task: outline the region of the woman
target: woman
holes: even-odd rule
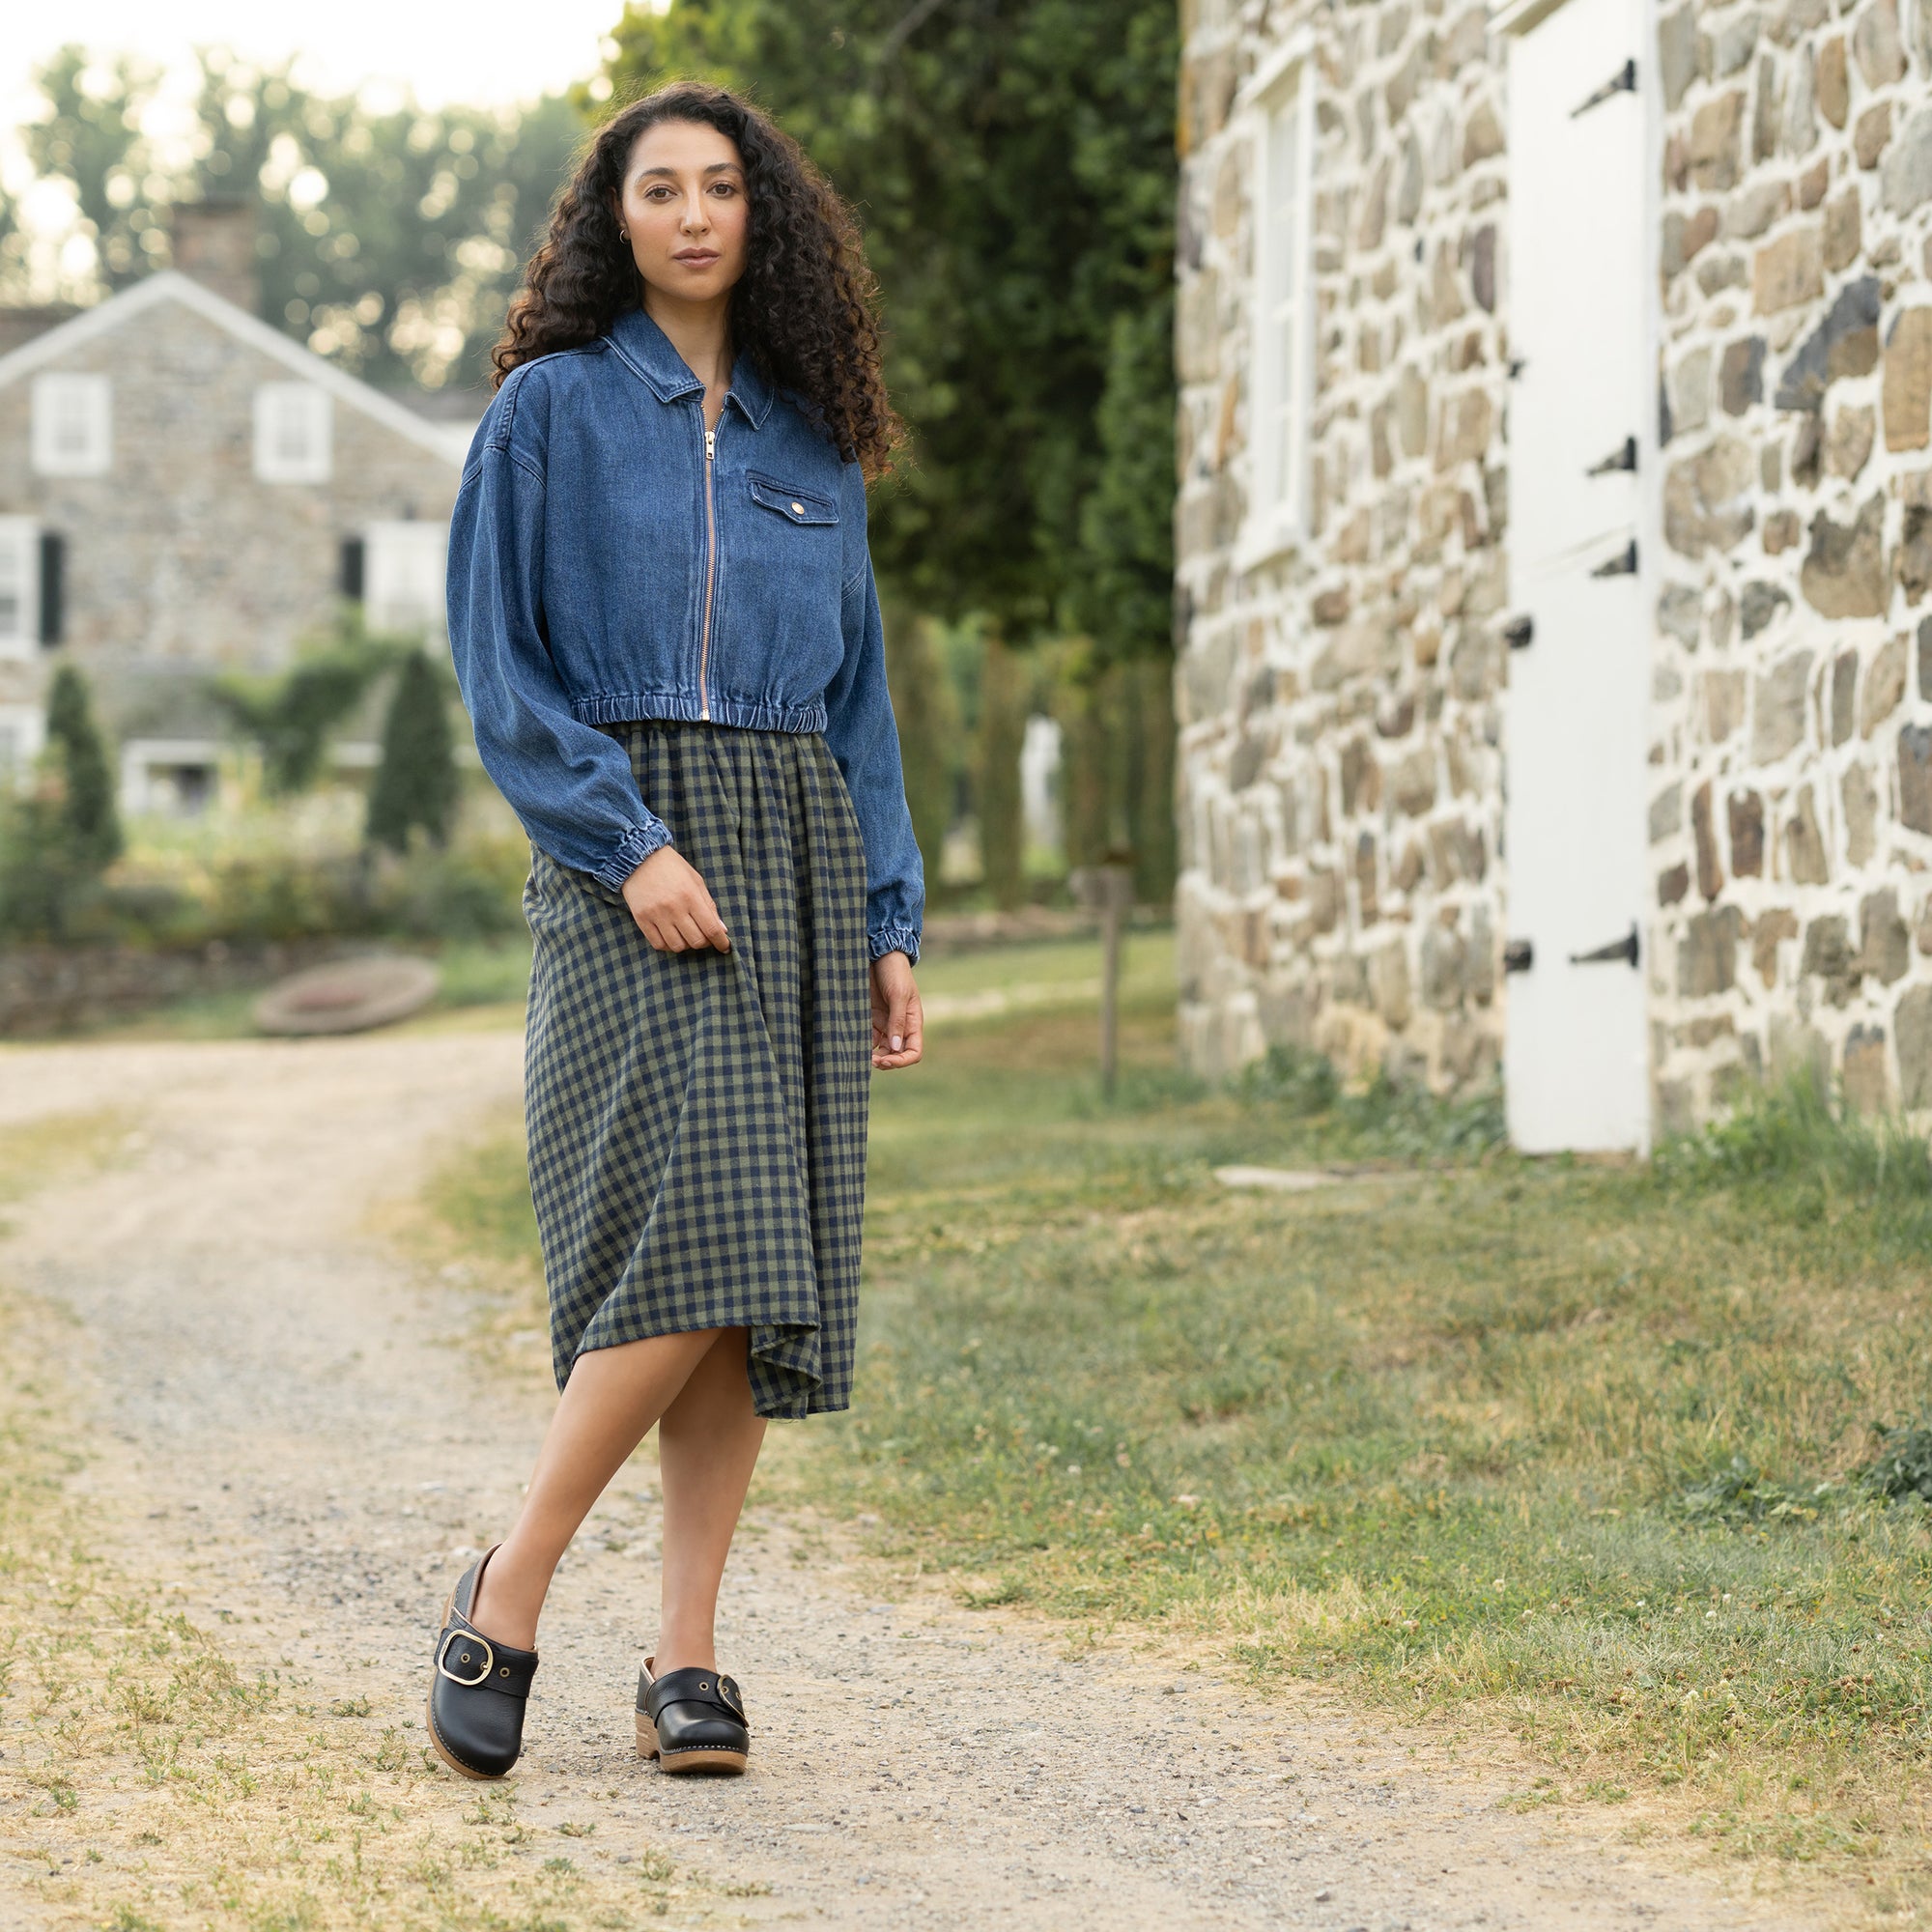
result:
[[[869,282],[846,211],[787,136],[727,91],[679,84],[630,106],[600,131],[559,203],[494,357],[500,386],[472,444],[452,523],[448,609],[455,664],[483,761],[533,841],[525,906],[535,942],[526,1065],[529,1168],[545,1258],[559,1401],[515,1524],[455,1585],[437,1642],[428,1711],[434,1747],[460,1774],[500,1777],[518,1759],[539,1615],[554,1569],[590,1506],[654,1423],[660,1430],[663,1517],[663,1622],[637,1693],[639,1749],[669,1772],[743,1770],[750,1742],[742,1700],[715,1656],[716,1596],[767,1419],[844,1408],[850,1401],[869,1066],[894,1071],[921,1059],[923,1017],[913,977],[924,895],[884,673],[879,610],[866,541],[866,485],[890,457],[898,429],[883,389]]]

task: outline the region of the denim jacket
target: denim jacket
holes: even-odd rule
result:
[[[848,786],[866,846],[869,952],[917,955],[924,895],[885,673],[881,618],[867,542],[865,481],[791,401],[741,356],[715,434],[704,429],[701,383],[641,308],[626,312],[599,341],[518,366],[505,381],[475,433],[452,518],[448,573],[449,631],[458,678],[485,767],[540,849],[613,890],[671,835],[639,794],[623,746],[596,725],[651,718],[823,734]]]

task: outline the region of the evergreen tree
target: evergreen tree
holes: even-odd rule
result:
[[[381,761],[369,800],[366,839],[400,854],[408,852],[412,832],[418,827],[439,846],[446,843],[454,822],[460,785],[442,679],[423,651],[412,650],[403,660],[384,724]]]
[[[58,767],[60,791],[59,823],[62,843],[70,863],[94,875],[105,871],[122,853],[123,839],[116,804],[114,779],[106,749],[94,719],[86,679],[74,666],[63,663],[55,674],[50,693],[46,725],[48,748]]]

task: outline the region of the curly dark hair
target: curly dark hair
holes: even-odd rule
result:
[[[496,386],[518,365],[601,337],[623,311],[640,305],[641,286],[630,249],[620,239],[617,210],[630,155],[646,129],[671,121],[716,128],[736,145],[745,169],[749,203],[747,270],[731,293],[729,318],[734,349],[750,355],[769,379],[793,394],[846,459],[860,462],[868,479],[882,474],[903,436],[882,380],[876,284],[865,261],[856,225],[844,203],[794,142],[763,112],[727,89],[679,81],[626,106],[592,136],[553,213],[547,235],[530,262],[492,357]]]

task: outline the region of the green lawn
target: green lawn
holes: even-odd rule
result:
[[[1235,1091],[1208,1092],[1175,1072],[1165,942],[1135,939],[1120,1101],[1097,1095],[1091,1000],[934,1024],[925,1066],[874,1082],[864,1353],[855,1411],[809,1433],[803,1482],[827,1506],[881,1519],[874,1547],[952,1573],[968,1601],[1026,1604],[1082,1630],[1151,1628],[1267,1683],[1314,1677],[1369,1705],[1520,1734],[1552,1767],[1534,1802],[1605,1801],[1672,1789],[1678,1816],[1744,1853],[1857,1865],[1867,1903],[1921,1897],[1932,1643],[1927,1506],[1867,1474],[1891,1447],[1896,1488],[1932,1487],[1932,1438],[1878,1432],[1925,1419],[1932,1183],[1922,1148],[1847,1129],[1791,1100],[1646,1166],[1516,1159],[1500,1149],[1493,1100],[1448,1109],[1392,1092],[1339,1095],[1321,1065],[1287,1060]],[[970,955],[921,974],[933,993],[1092,978],[1056,946]],[[1228,1162],[1341,1166],[1349,1178],[1314,1194],[1229,1190],[1211,1173]],[[497,1250],[528,1242],[527,1221],[495,1210]],[[483,1170],[514,1196],[514,1155]]]

